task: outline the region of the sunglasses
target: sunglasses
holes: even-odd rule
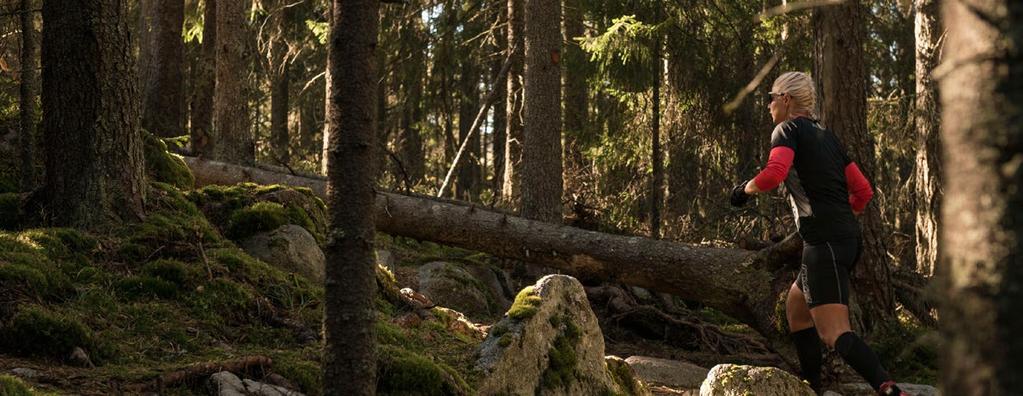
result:
[[[766,99],[767,103],[769,103],[773,101],[776,97],[780,97],[785,95],[785,93],[772,92],[768,92],[767,95]]]

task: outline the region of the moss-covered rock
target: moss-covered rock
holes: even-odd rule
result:
[[[307,189],[295,188],[279,185],[264,186],[251,183],[242,183],[232,186],[208,186],[189,192],[188,197],[206,214],[210,221],[217,225],[231,238],[235,240],[274,229],[284,224],[293,224],[306,228],[321,244],[327,228],[326,208],[322,201]],[[253,225],[256,229],[247,229]],[[265,203],[256,207],[257,203]]]
[[[382,395],[406,395],[410,394],[443,396],[448,395],[459,395],[468,393],[468,386],[456,371],[450,367],[436,362],[425,356],[391,345],[380,345],[378,349],[378,379],[377,392]]]
[[[75,319],[50,311],[38,306],[29,305],[21,308],[14,316],[7,325],[0,329],[0,344],[6,352],[22,356],[35,356],[59,358],[64,358],[76,347],[81,347],[88,350],[93,346],[92,331]]]
[[[30,396],[41,395],[42,393],[36,391],[16,377],[4,374],[0,376],[0,396]]]
[[[169,184],[182,189],[192,189],[194,186],[194,177],[187,165],[179,155],[168,152],[167,144],[163,140],[148,132],[142,131],[144,146],[144,154],[148,175],[151,180]]]
[[[527,319],[535,315],[542,301],[536,292],[534,286],[527,286],[520,291],[516,296],[515,300],[507,313],[508,317],[518,320]]]

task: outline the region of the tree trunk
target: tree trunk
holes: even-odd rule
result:
[[[423,72],[426,68],[424,54],[425,43],[422,37],[422,20],[419,14],[415,12],[410,23],[402,24],[399,28],[399,39],[401,43],[402,53],[410,56],[401,69],[401,85],[403,93],[403,104],[401,112],[401,120],[397,145],[402,166],[410,184],[415,185],[421,182],[425,175],[425,156],[420,128],[420,123],[423,119],[422,109],[423,83]]]
[[[521,196],[521,174],[523,133],[522,116],[522,107],[523,101],[522,78],[524,63],[524,45],[523,0],[508,0],[508,19],[507,38],[509,49],[512,53],[511,58],[511,64],[508,74],[507,95],[507,125],[504,173],[503,177],[502,200],[509,207],[519,207]]]
[[[21,73],[19,105],[20,109],[19,149],[20,171],[20,191],[32,191],[36,186],[37,180],[35,164],[36,164],[37,126],[38,121],[37,100],[38,93],[37,70],[39,52],[35,24],[35,14],[32,10],[32,0],[21,0],[20,9],[21,13],[20,17],[22,34],[21,41]]]
[[[556,223],[560,223],[562,218],[562,200],[563,186],[561,130],[561,67],[560,63],[561,43],[560,19],[561,9],[559,2],[544,0],[525,0],[525,54],[523,120],[524,143],[522,149],[522,215],[527,218]]]
[[[200,60],[195,66],[198,70],[194,73],[197,77],[195,81],[191,110],[191,122],[190,141],[192,152],[199,156],[207,156],[211,154],[209,143],[212,137],[214,96],[216,80],[216,0],[205,0],[205,6],[203,18],[203,36]]]
[[[584,19],[581,0],[565,0],[564,7],[565,73],[564,78],[564,132],[565,136],[564,159],[565,167],[564,176],[565,190],[572,192],[579,191],[583,172],[585,166],[582,152],[584,143],[589,140],[586,135],[588,131],[588,91],[587,81],[588,73],[587,56],[575,38],[583,36],[585,32]]]
[[[660,239],[661,209],[663,201],[663,186],[664,182],[663,157],[660,139],[660,105],[661,97],[660,92],[662,75],[661,68],[661,40],[659,36],[655,41],[654,48],[654,73],[652,99],[653,103],[651,116],[652,124],[652,161],[651,202],[651,217],[650,221],[651,229],[650,233],[652,238]]]
[[[139,121],[140,113],[135,65],[130,45],[126,3],[116,0],[68,0],[56,2],[48,1],[43,4],[42,87],[43,129],[46,155],[46,182],[43,200],[51,225],[92,228],[114,221],[135,221],[142,216],[146,188]]]
[[[932,275],[937,261],[938,231],[942,192],[940,177],[941,173],[939,132],[940,124],[940,111],[938,107],[937,84],[930,74],[938,62],[938,43],[940,35],[939,0],[916,0],[916,110],[914,119],[917,135],[917,151],[915,167],[915,206],[916,270],[925,275]]]
[[[475,60],[471,54],[465,53],[461,56],[464,61],[460,68],[461,72],[459,95],[459,134],[457,140],[460,144],[468,138],[467,149],[462,158],[457,170],[458,175],[455,196],[459,199],[467,201],[474,201],[478,198],[481,186],[479,182],[480,170],[480,139],[479,134],[472,130],[473,123],[481,102],[478,88],[479,82],[479,76],[473,64]],[[466,27],[470,34],[474,37],[476,32]],[[456,146],[456,150],[461,146]]]
[[[330,236],[324,249],[327,258],[325,299],[327,303],[325,317],[324,394],[374,395],[376,386],[375,342],[374,325],[376,317],[373,301],[375,293],[374,212],[375,186],[379,157],[376,126],[376,93],[378,83],[375,52],[377,45],[379,22],[379,2],[375,0],[333,0],[332,5],[330,71],[333,77],[328,88],[331,100],[328,113],[331,136],[329,154],[327,199],[330,217]]]
[[[734,249],[710,248],[640,237],[613,235],[523,218],[454,201],[378,192],[375,205],[376,226],[379,231],[474,250],[563,270],[587,282],[614,281],[668,293],[708,305],[746,323],[768,338],[782,339],[775,305],[792,282],[792,271],[798,264],[803,242],[795,236],[759,252]],[[227,185],[247,181],[263,184],[283,184],[310,188],[321,197],[325,196],[325,184],[322,179],[210,161],[189,157],[183,157],[195,176],[198,186],[213,184]]]
[[[491,184],[495,197],[501,197],[503,187],[507,133],[507,79],[498,79],[507,57],[508,43],[506,29],[499,29],[494,32],[495,40],[495,47],[492,52],[499,55],[494,57],[491,63],[491,80],[496,82],[490,89],[494,92],[495,98],[492,129],[491,147],[493,162],[493,178]],[[491,6],[496,20],[496,24],[500,25],[507,20],[507,0],[495,0]]]
[[[863,43],[865,38],[863,8],[859,0],[855,0],[840,5],[816,8],[812,19],[815,33],[815,75],[817,79],[821,122],[839,136],[850,156],[858,165],[869,180],[877,180],[874,176],[875,163],[874,144],[866,125],[866,86],[867,76],[864,63]],[[852,285],[856,293],[855,302],[862,311],[856,318],[862,332],[871,333],[881,324],[894,318],[894,305],[885,240],[886,236],[878,207],[870,204],[860,218],[864,248],[861,258],[854,271]]]
[[[143,93],[142,127],[157,136],[164,137],[172,137],[184,134],[184,42],[182,36],[182,29],[184,18],[184,2],[180,0],[156,0],[150,5],[153,15],[151,19],[152,27],[149,37],[147,54],[150,58],[145,62],[148,68]]]
[[[211,148],[211,158],[245,165],[255,163],[255,150],[245,87],[247,74],[243,72],[249,69],[248,47],[246,43],[247,22],[246,15],[246,1],[217,1],[216,22],[217,26],[216,41],[216,81],[214,95],[214,137],[207,143]]]
[[[289,100],[290,68],[287,64],[278,66],[281,68],[272,83],[271,102],[271,143],[276,161],[280,162],[283,166],[290,163],[290,155],[289,144],[290,142],[288,116],[289,118]]]
[[[1023,3],[1007,0],[978,0],[974,1],[944,1],[942,7],[942,19],[948,33],[944,60],[935,72],[938,77],[943,111],[941,136],[945,161],[955,166],[944,167],[944,181],[948,188],[942,206],[939,269],[945,298],[941,314],[945,361],[942,373],[943,393],[951,395],[1023,395],[1023,340],[1018,336],[1023,330],[1023,269],[1020,253],[1023,249],[1023,172],[1020,166],[1023,147],[1023,68],[1023,59],[1018,49],[1023,43],[1023,31],[1017,28],[1023,24]]]
[[[271,122],[270,141],[275,160],[285,166],[290,163],[290,141],[289,128],[290,98],[289,89],[291,77],[288,42],[291,38],[291,25],[295,22],[292,16],[293,10],[284,1],[277,6],[281,7],[273,17],[275,20],[277,37],[273,38],[271,43],[272,61],[270,66],[271,102]]]

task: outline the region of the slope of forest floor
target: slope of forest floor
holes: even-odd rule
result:
[[[326,230],[325,205],[308,191],[280,186],[243,185],[194,189],[186,167],[166,152],[162,141],[148,140],[146,154],[151,182],[147,197],[147,216],[142,221],[88,231],[34,226],[39,214],[25,208],[30,196],[13,191],[13,184],[0,177],[0,374],[19,368],[36,370],[28,382],[34,393],[102,394],[156,392],[173,395],[209,392],[209,370],[196,370],[200,364],[234,366],[254,379],[283,378],[288,386],[314,396],[321,393],[320,341],[323,310],[323,287],[250,256],[235,241],[289,223],[304,227],[321,242]],[[472,366],[481,338],[452,329],[450,315],[441,311],[414,325],[400,324],[410,311],[393,297],[401,287],[413,287],[412,274],[417,265],[436,260],[500,264],[499,260],[481,253],[380,235],[377,248],[392,251],[397,258],[394,272],[378,267],[377,326],[380,394],[399,394],[412,389],[425,393],[456,394],[473,389],[481,379]],[[734,350],[703,348],[699,339],[685,345],[617,323],[605,304],[593,303],[605,332],[609,352],[685,359],[704,363],[750,360]],[[879,343],[882,357],[901,363],[892,370],[926,384],[935,382],[931,347],[905,348],[920,339],[921,331],[899,331]],[[712,310],[694,307],[699,322],[713,326],[720,342],[751,337],[750,329]],[[16,388],[19,380],[0,375],[0,387]],[[473,317],[484,328],[500,317]],[[86,352],[87,360],[69,357],[76,347]],[[642,291],[628,291],[634,299]]]

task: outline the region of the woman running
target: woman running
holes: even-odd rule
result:
[[[801,269],[787,296],[786,305],[787,320],[800,362],[802,377],[810,383],[815,392],[821,393],[822,342],[835,351],[881,395],[905,395],[882,367],[878,358],[866,343],[851,330],[848,311],[850,274],[859,257],[862,246],[860,226],[855,216],[862,212],[873,195],[870,185],[856,164],[849,159],[842,145],[833,132],[823,128],[815,119],[816,98],[815,85],[807,73],[789,72],[777,77],[769,94],[769,111],[776,126],[771,137],[771,149],[767,166],[753,179],[739,185],[732,191],[731,204],[741,207],[752,195],[770,190],[782,184],[791,202],[798,231],[804,241]]]

